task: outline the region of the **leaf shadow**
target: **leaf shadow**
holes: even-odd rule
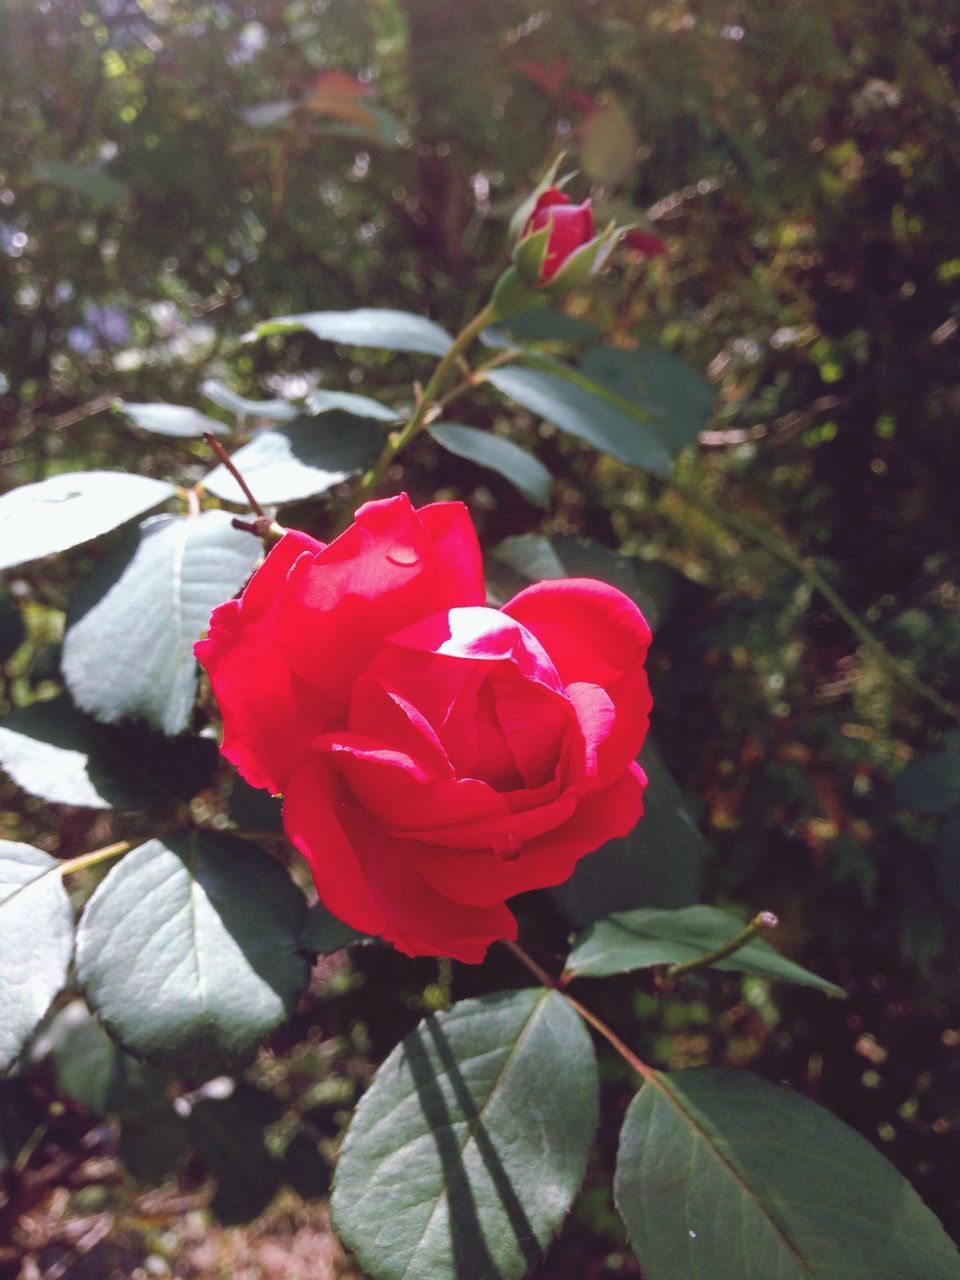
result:
[[[433,1050],[452,1089],[456,1104],[468,1126],[468,1141],[473,1141],[528,1269],[541,1259],[541,1248],[509,1174],[491,1138],[450,1043],[439,1023],[431,1017],[405,1043],[404,1050],[423,1113],[428,1121],[443,1170],[454,1275],[494,1279],[503,1275],[489,1250],[477,1206],[476,1194],[462,1155],[467,1142],[458,1143],[450,1108],[441,1088],[425,1037],[429,1036]]]

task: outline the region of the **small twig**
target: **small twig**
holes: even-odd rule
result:
[[[60,875],[66,875],[71,874],[110,858],[118,856],[129,851],[132,846],[130,841],[120,841],[102,848],[61,862],[59,867]]]
[[[757,934],[778,927],[778,917],[770,911],[764,911],[757,914],[745,927],[726,943],[690,960],[671,964],[665,971],[666,978],[674,978],[689,974],[711,966],[737,952],[753,939]]]
[[[203,433],[202,439],[211,449],[237,482],[244,494],[252,510],[260,517],[265,517],[265,512],[253,495],[247,483],[223,447],[212,433]]]

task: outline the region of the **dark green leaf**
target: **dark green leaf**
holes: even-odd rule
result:
[[[59,1012],[43,1034],[43,1049],[49,1047],[60,1091],[100,1114],[135,1110],[163,1096],[167,1078],[154,1068],[131,1057],[114,1042],[80,1000],[74,1000]]]
[[[118,401],[116,405],[117,410],[129,416],[139,428],[152,433],[175,437],[199,437],[206,433],[217,435],[227,434],[227,429],[223,423],[210,418],[191,407],[162,403],[137,403]]]
[[[22,789],[53,803],[98,809],[149,810],[167,808],[177,798],[188,798],[201,788],[216,766],[218,757],[215,743],[200,739],[169,741],[140,728],[112,728],[98,724],[75,710],[65,695],[48,702],[39,702],[18,710],[0,722],[0,765]]]
[[[600,331],[598,326],[591,322],[545,307],[531,308],[500,321],[493,327],[482,332],[481,340],[491,347],[507,347],[521,343],[554,342],[583,343],[596,338]]]
[[[171,1172],[187,1148],[186,1126],[169,1103],[126,1115],[121,1119],[118,1149],[120,1157],[132,1177],[153,1186],[159,1185]]]
[[[39,482],[22,486],[0,496],[0,569],[5,568],[69,549],[109,531],[169,498],[175,491],[173,485],[146,477],[116,472],[75,472],[55,475]]]
[[[598,344],[583,352],[579,367],[592,378],[641,407],[649,416],[649,421],[672,454],[696,442],[710,415],[715,397],[713,389],[691,365],[669,351],[656,348],[624,349]]]
[[[330,1173],[328,1165],[315,1141],[301,1129],[294,1134],[283,1155],[283,1180],[304,1200],[315,1200],[325,1196],[329,1193]]]
[[[77,944],[77,972],[93,1010],[128,1049],[162,1065],[177,1066],[193,1074],[214,1071],[245,1056],[291,1012],[308,979],[309,966],[297,948],[306,903],[285,872],[273,859],[246,843],[221,834],[193,832],[152,840],[125,856],[98,885],[80,920]]]
[[[113,207],[124,202],[129,197],[129,189],[126,183],[99,170],[87,168],[56,159],[40,161],[35,167],[34,174],[39,181],[81,196],[88,200],[93,208],[97,209]]]
[[[839,1280],[959,1280],[960,1256],[939,1223],[900,1174],[868,1142],[813,1102],[743,1071],[705,1069],[659,1076],[646,1084],[629,1108],[622,1132],[615,1185],[616,1200],[647,1280]]]
[[[661,965],[685,962],[724,945],[741,931],[743,924],[735,917],[715,907],[697,905],[673,910],[643,909],[614,914],[591,925],[577,941],[567,961],[566,971],[576,977],[597,977]],[[727,959],[716,962],[716,969],[754,973],[821,989],[835,995],[844,996],[843,989],[821,978],[786,958],[758,936]]]
[[[27,634],[22,612],[10,599],[6,592],[0,590],[0,663],[13,654],[26,638]]]
[[[247,831],[258,832],[282,832],[282,808],[280,800],[262,789],[252,787],[236,773],[232,781],[232,786],[228,801],[228,811],[231,821],[238,827]]]
[[[454,454],[494,471],[509,480],[531,502],[545,508],[550,506],[553,483],[551,474],[537,458],[512,442],[482,430],[446,423],[434,423],[428,429],[429,434],[440,444]]]
[[[74,940],[73,912],[60,875],[60,862],[30,845],[0,840],[0,1072],[9,1069],[66,981]]]
[[[239,416],[249,416],[279,422],[289,422],[302,414],[302,409],[286,400],[276,399],[256,401],[240,396],[218,380],[208,379],[201,384],[200,390],[207,398],[220,407]]]
[[[537,1262],[580,1186],[597,1121],[597,1069],[592,1044],[583,1024],[559,994],[542,990],[522,990],[466,1001],[421,1023],[387,1058],[357,1109],[345,1139],[336,1170],[332,1209],[337,1227],[363,1266],[380,1280],[462,1280],[469,1276],[503,1280],[522,1276]]]
[[[307,331],[322,339],[347,345],[444,356],[453,340],[439,325],[418,315],[396,310],[376,308],[360,308],[346,311],[324,311],[277,317],[259,324],[247,337],[255,339],[272,334]]]
[[[252,441],[232,455],[233,461],[260,503],[270,505],[286,503],[322,494],[335,485],[364,469],[375,458],[382,444],[382,430],[370,421],[339,411],[332,411],[315,418],[302,417],[287,425],[259,432]],[[222,500],[243,505],[246,499],[235,480],[221,464],[203,481],[206,488]]]
[[[486,380],[532,413],[625,462],[658,475],[667,475],[670,471],[670,460],[666,449],[648,423],[596,384],[591,386],[582,380],[574,381],[545,370],[507,366],[485,374]]]
[[[329,912],[323,904],[318,902],[311,907],[307,915],[300,940],[300,945],[303,950],[318,954],[330,953],[353,944],[371,942],[370,936],[354,930]]]
[[[648,906],[670,909],[695,904],[700,894],[703,866],[711,851],[686,804],[682,793],[649,738],[639,759],[649,778],[644,816],[628,836],[610,842],[579,861],[571,879],[548,892],[571,922],[582,927],[616,911]]]
[[[943,814],[960,805],[960,754],[948,751],[929,754],[912,761],[897,778],[895,786],[896,799],[902,805],[932,814]]]
[[[281,1185],[282,1173],[280,1164],[270,1156],[264,1142],[264,1127],[280,1117],[279,1109],[271,1105],[271,1099],[252,1087],[240,1085],[232,1096],[224,1098],[204,1098],[193,1106],[190,1118],[190,1131],[195,1147],[218,1185],[212,1205],[215,1214],[225,1225],[249,1222],[267,1207]]]
[[[664,582],[657,568],[638,563],[589,539],[574,535],[556,535],[549,537],[537,534],[524,534],[505,538],[493,550],[494,558],[517,574],[518,581],[503,584],[511,594],[528,584],[545,580],[578,577],[595,578],[613,585],[637,603],[651,627],[655,627],[660,615],[656,597],[665,594]]]
[[[38,1128],[48,1120],[47,1106],[41,1104],[32,1082],[27,1075],[23,1074],[8,1078],[0,1078],[0,1174],[4,1173],[28,1145]]]
[[[228,513],[212,510],[191,518],[159,516],[142,523],[138,538],[99,566],[72,597],[63,648],[63,673],[77,705],[107,723],[138,717],[169,735],[180,733],[189,723],[197,688],[197,665],[192,646],[207,627],[212,609],[233,596],[245,583],[261,556],[260,540],[233,527]]]

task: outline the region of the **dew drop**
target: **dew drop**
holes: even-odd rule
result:
[[[689,1237],[692,1239],[697,1239],[697,1232],[691,1229],[688,1232]]]
[[[413,547],[409,546],[398,545],[393,547],[386,553],[386,557],[389,562],[400,567],[412,567],[420,561],[420,555]]]
[[[515,833],[506,833],[494,839],[492,848],[502,861],[507,863],[516,861],[520,855],[521,842]]]

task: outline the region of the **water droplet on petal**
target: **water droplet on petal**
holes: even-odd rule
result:
[[[493,851],[500,857],[503,862],[514,862],[520,857],[521,841],[515,833],[509,832],[496,837],[492,843]]]
[[[396,545],[386,552],[386,557],[389,562],[400,567],[414,567],[420,560],[420,554],[410,545]]]

